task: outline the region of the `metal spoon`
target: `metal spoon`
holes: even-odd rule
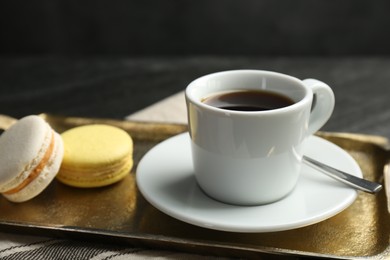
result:
[[[377,183],[366,180],[352,175],[324,164],[320,162],[306,156],[303,156],[302,160],[306,164],[337,180],[342,182],[352,187],[365,192],[372,193],[377,193],[382,189],[382,185]]]

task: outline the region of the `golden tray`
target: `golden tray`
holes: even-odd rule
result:
[[[385,190],[373,195],[360,192],[357,199],[348,209],[325,221],[302,228],[286,231],[266,233],[235,233],[211,230],[187,224],[162,213],[149,204],[138,191],[135,181],[135,172],[138,162],[147,151],[162,140],[188,130],[185,125],[146,123],[113,120],[63,117],[41,114],[43,118],[51,124],[53,128],[60,132],[72,127],[86,124],[101,123],[117,126],[129,132],[134,140],[134,166],[130,174],[121,182],[104,188],[88,189],[79,189],[66,186],[54,180],[42,194],[28,202],[17,204],[9,202],[5,198],[0,198],[0,231],[96,241],[107,241],[132,245],[213,255],[250,258],[258,258],[262,256],[288,257],[305,256],[340,258],[385,258],[390,256],[389,236],[390,232],[390,221],[387,209],[387,199]],[[338,145],[351,154],[361,167],[366,179],[383,183],[383,174],[389,159],[388,140],[382,137],[342,133],[332,133],[320,132],[318,135]],[[13,122],[12,118],[0,115],[0,129],[8,127]]]

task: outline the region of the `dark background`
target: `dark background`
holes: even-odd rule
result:
[[[0,1],[0,55],[78,55],[89,56],[104,55],[133,57],[156,56],[216,55],[300,56],[385,55],[390,54],[390,14],[390,2],[383,0],[374,1],[364,0],[222,0],[199,0],[195,1],[177,0],[154,1],[150,0],[81,0],[43,0],[25,1]]]
[[[378,0],[198,0],[191,1],[181,0],[142,1],[130,0],[40,0],[28,1],[0,1],[0,113],[19,118],[29,114],[50,113],[57,115],[122,119],[126,116],[171,95],[183,90],[191,81],[200,76],[218,71],[237,69],[258,69],[282,72],[302,79],[311,77],[324,81],[332,87],[336,97],[335,111],[323,131],[354,132],[390,136],[390,85],[390,1]]]

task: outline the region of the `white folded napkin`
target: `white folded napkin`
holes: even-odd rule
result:
[[[125,118],[128,120],[140,121],[155,122],[172,123],[187,124],[187,117],[185,99],[183,90],[178,93],[164,99],[135,113],[128,116]]]

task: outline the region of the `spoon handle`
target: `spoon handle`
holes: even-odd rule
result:
[[[337,180],[342,182],[357,189],[370,193],[377,193],[382,189],[382,185],[377,183],[366,180],[352,175],[324,164],[320,162],[306,156],[303,156],[302,160],[306,164]]]

